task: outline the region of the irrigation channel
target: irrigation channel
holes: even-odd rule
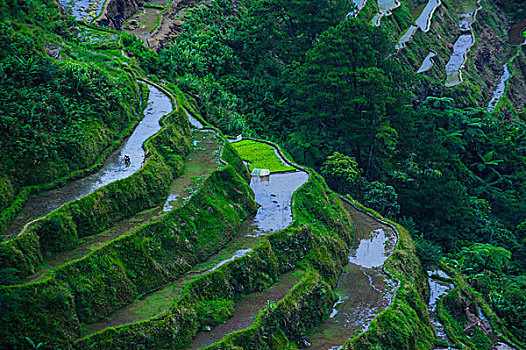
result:
[[[27,222],[51,212],[64,204],[83,197],[112,182],[128,177],[138,171],[142,166],[145,156],[143,145],[146,140],[161,129],[159,122],[163,116],[170,113],[173,109],[171,99],[165,94],[154,86],[147,84],[150,91],[147,106],[144,112],[144,116],[131,135],[120,147],[109,156],[101,169],[95,173],[69,183],[64,186],[51,191],[34,196],[28,199],[19,213],[6,230],[5,237],[9,238],[18,233]],[[125,154],[130,155],[131,163],[127,166],[123,160]]]
[[[141,297],[133,303],[111,314],[98,322],[86,326],[85,334],[90,334],[111,326],[115,326],[144,320],[163,313],[178,299],[185,285],[196,278],[219,267],[237,258],[248,254],[263,240],[265,235],[286,228],[292,221],[291,201],[293,193],[308,180],[308,175],[304,170],[284,173],[273,173],[266,177],[252,176],[250,186],[255,194],[255,199],[259,206],[256,214],[245,221],[236,236],[222,249],[203,263],[196,265],[179,279]],[[278,301],[302,278],[302,271],[295,271],[281,277],[280,281],[268,290],[248,296],[237,304],[236,311],[242,310],[248,312],[243,306],[244,305],[254,311],[253,316],[270,300]],[[220,327],[216,327],[213,332],[203,333],[205,336],[200,335],[195,339],[205,345],[209,341],[204,339],[209,334],[215,334]],[[164,209],[177,199],[171,193]],[[223,332],[231,332],[227,325],[222,325]],[[263,305],[255,304],[256,300],[263,301]],[[196,131],[205,132],[216,135],[211,131]],[[171,192],[177,192],[174,185]],[[195,156],[189,156],[191,160]],[[232,318],[236,321],[236,315]]]

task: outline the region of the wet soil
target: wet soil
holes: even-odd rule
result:
[[[366,330],[371,322],[378,314],[389,306],[395,289],[396,283],[383,271],[381,267],[393,251],[397,240],[396,236],[392,229],[380,223],[371,217],[355,208],[348,203],[344,203],[346,209],[349,213],[354,223],[357,236],[357,241],[354,247],[349,251],[349,263],[344,267],[344,271],[340,277],[335,291],[338,296],[338,300],[335,304],[329,318],[315,329],[307,338],[313,344],[308,348],[321,350],[332,349],[338,349],[349,339]]]
[[[185,285],[200,276],[252,251],[261,241],[265,235],[286,228],[292,221],[291,202],[293,193],[308,180],[308,174],[301,171],[273,174],[265,178],[255,177],[251,178],[250,186],[255,194],[255,199],[259,206],[257,213],[245,221],[235,238],[217,253],[204,262],[196,265],[182,277],[175,281],[143,296],[131,304],[111,314],[105,318],[86,327],[85,334],[90,334],[111,326],[115,326],[139,321],[164,313],[180,297]]]
[[[154,8],[142,8],[139,13],[135,14],[132,18],[128,19],[122,26],[122,30],[126,32],[134,35],[143,41],[148,46],[148,39],[151,35],[153,29],[157,23],[159,17],[162,10]]]
[[[99,234],[82,239],[77,247],[72,250],[55,254],[46,259],[46,263],[33,275],[27,278],[24,282],[31,282],[43,279],[50,270],[65,263],[82,258],[91,252],[104,246],[108,242],[131,232],[139,227],[157,220],[165,214],[183,204],[186,199],[198,188],[201,181],[213,170],[220,166],[219,155],[220,148],[219,140],[214,132],[206,131],[193,131],[193,145],[186,161],[184,173],[172,182],[168,198],[163,205],[142,212],[119,222],[112,227]]]
[[[21,211],[6,230],[6,237],[11,237],[20,232],[25,223],[49,213],[63,205],[74,200],[79,199],[110,183],[130,176],[139,170],[143,164],[145,153],[143,146],[144,142],[161,129],[159,122],[163,116],[171,112],[173,108],[170,98],[154,86],[148,85],[150,91],[148,105],[144,113],[144,117],[127,140],[114,152],[110,155],[101,169],[95,173],[71,182],[60,188],[31,197],[24,205]],[[130,155],[131,163],[127,166],[123,160],[125,154]]]
[[[225,336],[230,333],[248,328],[254,323],[255,318],[259,311],[268,305],[282,300],[286,295],[301,279],[304,275],[303,271],[294,270],[281,276],[280,280],[268,289],[266,291],[253,293],[246,296],[236,303],[234,315],[226,322],[215,327],[210,331],[203,331],[198,334],[190,346],[189,349],[198,349],[212,344],[220,340]]]
[[[214,131],[194,131],[192,139],[193,145],[190,153],[185,163],[185,167],[183,175],[177,178],[172,182],[168,196],[163,206],[163,212],[168,212],[179,206],[196,191],[197,191],[202,180],[210,173],[221,165],[219,154],[220,149],[219,140]]]
[[[440,322],[437,317],[436,310],[438,300],[445,295],[454,288],[453,284],[429,277],[428,280],[430,287],[430,299],[428,305],[428,309],[430,317],[431,322],[435,329],[436,336],[438,339],[448,343],[450,342],[445,332],[444,327]],[[436,271],[429,271],[428,274],[430,276],[436,274],[444,278],[451,278],[441,270]]]

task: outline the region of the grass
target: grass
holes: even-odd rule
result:
[[[249,162],[249,169],[251,172],[254,168],[269,169],[271,173],[290,171],[294,171],[295,168],[284,163],[276,153],[273,147],[267,144],[250,140],[243,140],[239,142],[232,143],[233,147],[237,150],[241,158],[245,161]]]

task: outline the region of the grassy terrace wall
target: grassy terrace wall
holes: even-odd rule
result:
[[[139,296],[157,288],[175,279],[193,266],[218,250],[235,234],[246,217],[256,210],[252,192],[247,183],[247,174],[241,161],[237,160],[216,170],[204,180],[197,192],[192,195],[186,204],[172,211],[156,222],[140,227],[131,233],[114,240],[83,258],[66,264],[54,269],[48,278],[44,281],[0,288],[0,307],[2,311],[0,322],[1,337],[0,348],[30,348],[24,337],[28,336],[36,342],[44,341],[52,348],[71,348],[73,341],[80,336],[81,324],[96,321],[119,308],[132,302]],[[237,158],[230,145],[226,144],[222,153],[222,160],[233,160]]]
[[[87,144],[84,146],[90,150],[85,153],[100,154],[97,159],[93,159],[95,164],[87,168],[75,171],[50,183],[30,186],[25,187],[17,191],[11,180],[5,177],[0,177],[0,233],[4,233],[6,229],[22,208],[24,204],[32,195],[59,187],[70,181],[74,180],[95,172],[103,166],[106,159],[122,142],[124,138],[132,133],[134,129],[140,121],[140,119],[136,119],[124,130],[119,135],[119,137],[103,150],[98,148],[104,147],[101,141],[93,137],[87,137],[94,145]],[[141,99],[141,104],[138,110],[142,113],[147,106],[147,100],[149,92],[145,84],[139,84]],[[129,107],[128,114],[132,114],[133,108]],[[47,167],[58,167],[57,164],[52,164]],[[39,173],[34,168],[33,172]],[[99,129],[95,133],[101,133]],[[129,103],[133,104],[134,100]],[[102,144],[98,145],[97,141]]]
[[[398,280],[400,284],[389,307],[378,315],[370,325],[367,331],[359,335],[346,344],[345,349],[359,350],[364,349],[434,349],[434,334],[429,319],[426,302],[429,297],[427,278],[415,251],[415,247],[409,233],[401,226],[382,217],[372,210],[362,207],[361,209],[368,212],[374,217],[395,228],[398,234],[398,242],[394,252],[384,264],[384,268]]]
[[[328,190],[324,182],[318,175],[311,173],[309,180],[293,196],[293,223],[286,229],[269,235],[254,251],[194,280],[186,286],[182,297],[176,300],[168,312],[142,322],[107,329],[80,340],[75,347],[79,349],[128,349],[147,344],[149,349],[184,349],[202,327],[218,325],[232,315],[235,302],[247,294],[266,289],[284,273],[300,266],[308,268],[307,276],[277,305],[286,305],[281,314],[269,314],[270,319],[258,322],[247,330],[229,335],[216,346],[230,348],[233,342],[249,349],[271,346],[269,342],[281,341],[285,339],[269,339],[259,325],[264,324],[274,324],[276,329],[286,329],[288,336],[299,338],[303,331],[322,319],[335,300],[328,283],[335,283],[347,259],[347,248],[353,240],[351,223],[347,214],[336,195]],[[283,327],[283,322],[289,326]]]
[[[182,171],[184,164],[183,157],[189,152],[190,142],[190,129],[186,115],[181,109],[166,116],[162,122],[164,127],[147,142],[151,156],[142,168],[136,173],[127,178],[111,183],[78,200],[66,204],[30,226],[26,232],[11,240],[0,244],[0,269],[11,268],[16,269],[22,278],[33,273],[46,254],[71,249],[76,246],[79,238],[94,235],[113,225],[118,221],[157,204],[165,197],[172,179]]]
[[[415,254],[414,245],[407,231],[397,224],[388,221],[372,210],[360,207],[375,217],[395,227],[399,235],[399,240],[395,251],[386,263],[385,268],[399,279],[400,283],[391,306],[377,317],[371,324],[368,330],[355,338],[346,345],[345,349],[434,349],[434,337],[428,316],[426,303],[428,292],[426,278],[419,261]],[[227,335],[222,341],[206,348],[210,350],[239,349],[295,349],[300,342],[302,336],[306,334],[326,317],[334,302],[331,286],[316,272],[325,269],[319,267],[310,270],[306,277],[281,301],[275,307],[262,310],[258,315],[254,324],[248,329]],[[326,256],[324,265],[326,271],[339,272],[338,268],[327,262],[332,256]],[[305,262],[312,265],[322,256],[308,255]]]
[[[442,263],[440,267],[453,279],[445,279],[446,281],[455,285],[454,289],[444,297],[438,300],[437,305],[437,315],[440,321],[443,325],[448,338],[454,346],[459,347],[464,346],[469,349],[486,350],[498,339],[503,340],[519,349],[524,349],[525,345],[518,341],[510,331],[506,328],[504,323],[491,308],[480,293],[476,292],[456,270]],[[471,312],[475,314],[479,308],[488,319],[492,329],[492,333],[488,335],[484,334],[478,327],[472,327],[469,332],[471,333],[469,337],[464,329],[470,323],[467,318],[465,309],[468,305]]]

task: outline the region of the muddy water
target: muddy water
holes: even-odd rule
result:
[[[436,310],[438,300],[452,290],[454,286],[453,284],[434,279],[429,277],[428,281],[430,286],[430,299],[428,305],[428,309],[432,325],[434,326],[437,338],[446,342],[450,342],[444,330],[443,326],[440,322],[437,317]],[[427,275],[437,274],[442,277],[449,278],[449,276],[439,269],[438,271],[429,271]]]
[[[140,12],[127,21],[122,27],[123,31],[128,33],[133,34],[146,44],[147,44],[147,41],[151,34],[151,32],[156,24],[161,12],[161,9],[151,8],[143,8]]]
[[[59,0],[60,3],[65,12],[73,16],[78,20],[90,20],[96,17],[101,12],[104,0]]]
[[[416,73],[419,74],[419,73],[423,73],[431,69],[434,65],[432,58],[437,56],[438,55],[434,52],[430,52],[427,56],[422,63],[422,64]]]
[[[422,12],[415,22],[418,27],[424,32],[425,32],[429,31],[433,14],[434,12],[441,4],[440,0],[429,0]]]
[[[113,153],[108,158],[104,166],[97,172],[81,179],[71,182],[60,188],[32,197],[25,203],[23,208],[6,231],[6,236],[10,237],[18,233],[26,222],[49,213],[66,203],[86,196],[101,187],[118,180],[123,179],[137,172],[142,166],[144,159],[143,143],[150,137],[159,131],[161,127],[159,122],[162,117],[172,111],[172,104],[170,98],[154,86],[148,85],[150,91],[148,105],[144,113],[144,117],[127,140]],[[122,159],[126,153],[131,157],[131,164],[127,167]]]
[[[393,251],[396,243],[396,235],[392,230],[348,204],[344,204],[355,225],[357,240],[356,245],[349,251],[349,263],[344,267],[344,271],[339,279],[336,291],[338,298],[328,319],[314,330],[307,338],[313,344],[308,348],[321,350],[332,349],[340,349],[347,340],[367,329],[370,323],[379,313],[387,308],[390,304],[396,283],[382,271],[381,267]]]
[[[508,67],[508,63],[507,62],[504,66],[504,71],[498,82],[497,86],[494,91],[493,94],[492,98],[489,103],[488,107],[488,111],[493,112],[505,91],[506,85],[507,80],[511,77],[511,74]]]
[[[249,294],[235,304],[235,314],[226,322],[215,327],[210,331],[206,331],[200,332],[189,347],[191,349],[198,349],[212,344],[220,340],[225,336],[230,333],[250,327],[253,323],[258,312],[270,303],[279,301],[284,298],[289,291],[299,282],[304,275],[303,271],[295,271],[297,270],[282,275],[280,280],[271,287],[265,291]]]
[[[308,180],[308,174],[301,171],[273,174],[266,178],[252,177],[250,185],[255,194],[255,200],[260,206],[256,214],[245,221],[238,233],[233,240],[206,261],[195,266],[183,276],[174,282],[145,295],[133,303],[115,312],[103,319],[86,327],[85,334],[90,334],[111,326],[115,326],[140,321],[163,313],[180,297],[184,286],[196,278],[229,262],[250,253],[261,241],[265,235],[282,229],[288,226],[292,221],[291,202],[293,193]]]
[[[395,45],[395,49],[398,51],[404,48],[406,45],[412,38],[416,32],[419,26],[411,25],[404,33],[399,39],[397,44]]]

